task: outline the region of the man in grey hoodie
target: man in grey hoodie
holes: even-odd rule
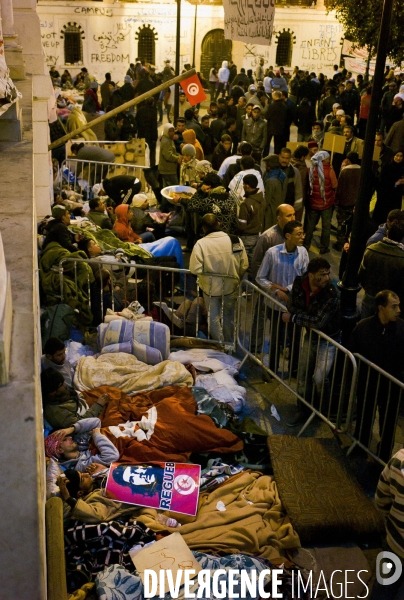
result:
[[[218,72],[218,78],[219,84],[216,93],[215,101],[221,93],[223,98],[225,97],[229,79],[230,73],[228,66],[228,61],[223,61],[221,67]]]

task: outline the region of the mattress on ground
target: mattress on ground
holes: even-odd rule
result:
[[[289,516],[293,526],[299,535],[302,545],[320,542],[328,544],[343,541],[348,539],[358,541],[376,537],[385,532],[382,518],[370,499],[366,495],[350,472],[346,457],[335,439],[303,438],[281,435],[268,436],[268,444],[275,478],[282,503]]]

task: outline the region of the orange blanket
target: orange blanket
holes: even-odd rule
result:
[[[141,463],[153,461],[187,462],[191,453],[210,452],[226,453],[240,451],[243,447],[243,442],[232,433],[224,429],[217,428],[212,419],[205,415],[196,415],[197,405],[190,389],[186,387],[170,386],[129,397],[119,389],[107,386],[102,386],[88,392],[82,392],[89,405],[95,402],[98,397],[107,392],[111,399],[101,414],[102,431],[114,444],[120,452],[120,461],[125,462]]]

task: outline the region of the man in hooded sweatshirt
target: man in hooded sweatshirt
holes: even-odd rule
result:
[[[228,61],[223,61],[221,67],[218,72],[218,78],[219,84],[216,93],[215,101],[221,93],[223,98],[225,97],[229,79],[230,75],[230,71],[228,67]]]
[[[249,265],[252,265],[252,259],[255,247],[257,243],[259,236],[263,230],[263,226],[265,203],[263,194],[258,188],[258,178],[253,174],[248,174],[243,177],[243,186],[245,195],[244,199],[241,203],[238,217],[240,238],[244,245],[248,257]]]
[[[177,165],[182,163],[182,155],[177,153],[174,141],[175,128],[170,122],[164,125],[163,133],[160,144],[160,151],[158,167],[159,172],[162,177],[164,187],[178,185]],[[161,208],[162,212],[170,212],[170,207],[169,202],[162,197]]]

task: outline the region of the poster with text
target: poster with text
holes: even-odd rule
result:
[[[263,45],[269,45],[271,42],[275,12],[275,0],[255,0],[254,2],[247,0],[223,0],[225,31],[225,39],[236,40],[246,43],[251,43]]]
[[[168,510],[192,516],[196,516],[199,495],[200,475],[201,469],[199,465],[167,462],[168,463],[154,463],[137,465],[113,463],[110,468],[106,486],[106,494],[109,498],[130,504],[161,510]]]

